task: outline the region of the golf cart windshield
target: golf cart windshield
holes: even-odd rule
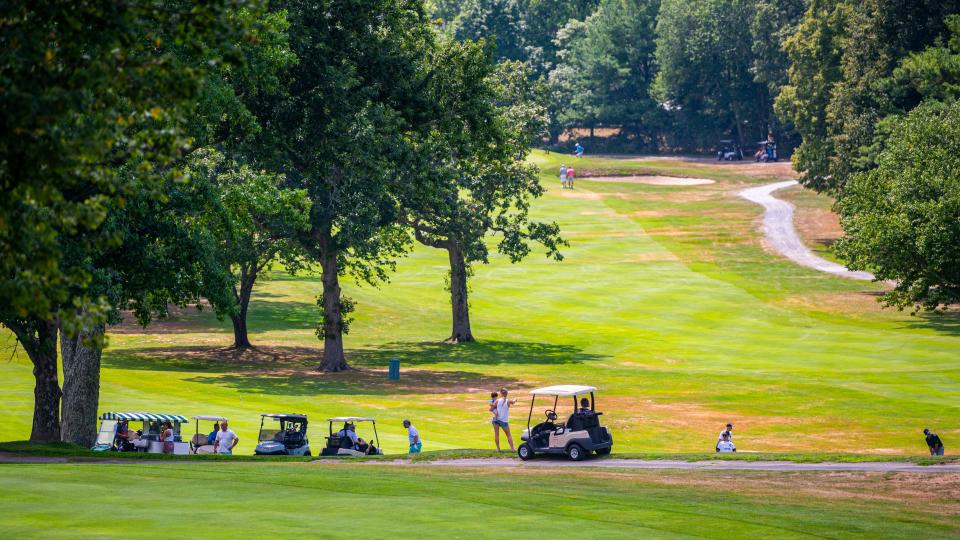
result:
[[[116,431],[117,421],[113,420],[103,420],[96,441],[96,445],[112,446],[116,435]]]
[[[305,431],[305,427],[306,423],[305,419],[291,418],[278,418],[264,417],[258,440],[260,442],[275,440],[280,442],[283,438],[282,433],[293,433]]]

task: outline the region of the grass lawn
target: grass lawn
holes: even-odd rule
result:
[[[570,245],[562,262],[549,261],[538,252],[517,266],[496,255],[489,265],[476,267],[470,300],[477,344],[453,346],[439,344],[449,334],[449,304],[444,289],[445,253],[419,246],[399,264],[390,282],[377,288],[346,282],[345,293],[357,301],[356,319],[346,340],[349,361],[359,370],[330,375],[314,373],[320,344],[314,335],[320,279],[314,275],[291,277],[277,270],[255,290],[249,325],[260,352],[237,357],[223,349],[231,343],[230,327],[207,312],[188,311],[144,331],[131,323],[110,330],[110,348],[104,353],[101,410],[228,415],[241,438],[238,453],[252,453],[260,412],[302,412],[310,415],[313,446],[321,445],[327,415],[373,415],[379,420],[381,441],[389,453],[402,451],[406,443],[399,420],[410,417],[425,439],[425,450],[492,447],[486,404],[489,390],[507,385],[521,401],[512,416],[515,429],[525,423],[529,400],[523,389],[545,384],[581,383],[599,386],[598,405],[615,436],[615,452],[709,452],[723,423],[734,421],[738,449],[768,452],[852,452],[882,455],[923,455],[922,427],[930,426],[940,433],[951,453],[960,436],[960,319],[948,316],[913,317],[876,308],[877,285],[818,274],[764,251],[756,224],[762,210],[733,195],[737,189],[774,179],[723,164],[659,160],[585,159],[576,163],[580,176],[574,191],[561,191],[554,172],[568,156],[536,153],[548,194],[533,207],[538,217],[559,222]],[[23,440],[29,436],[33,384],[28,361],[5,330],[0,343],[9,352],[0,366],[2,380],[0,440]],[[594,182],[582,175],[643,172],[713,178],[715,184],[683,187]],[[389,358],[401,358],[403,369],[400,383],[387,382],[386,367]],[[543,401],[534,408],[538,417],[549,406]],[[402,530],[399,521],[384,530]]]
[[[591,471],[563,473],[563,479],[533,471],[421,468],[375,465],[201,463],[155,464],[0,465],[0,536],[7,538],[78,538],[156,535],[175,538],[300,536],[321,537],[343,534],[382,537],[453,538],[504,538],[529,533],[538,537],[655,538],[944,538],[960,534],[955,504],[960,482],[956,476],[940,480],[938,494],[925,494],[923,475],[822,474],[818,473],[741,473],[665,471]]]

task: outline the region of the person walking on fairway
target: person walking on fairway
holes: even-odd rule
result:
[[[575,154],[577,158],[582,158],[584,152],[584,148],[578,141],[575,146]]]
[[[575,169],[572,167],[568,167],[567,172],[567,187],[571,189],[575,188],[574,187],[575,175]]]
[[[560,168],[560,175],[561,187],[566,189],[567,185],[567,168],[565,164],[562,164]]]
[[[496,418],[494,421],[494,427],[495,443],[497,451],[501,451],[500,444],[500,430],[502,429],[506,435],[511,451],[515,450],[509,426],[509,410],[510,406],[516,403],[516,400],[510,400],[508,397],[508,392],[505,388],[500,390],[500,397],[496,403]]]
[[[928,446],[931,455],[936,456],[944,456],[944,446],[942,441],[937,434],[932,432],[928,429],[924,429],[923,432],[925,436],[925,440]]]
[[[403,421],[403,425],[408,431],[409,453],[420,453],[422,449],[422,442],[418,430],[413,426],[409,420],[405,419]]]

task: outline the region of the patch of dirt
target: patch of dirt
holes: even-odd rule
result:
[[[200,304],[201,310],[194,306],[181,307],[174,305],[167,306],[169,317],[152,321],[147,329],[141,326],[132,312],[128,311],[121,312],[121,323],[110,327],[107,331],[112,334],[174,334],[219,331],[223,328],[218,321],[211,321],[205,317],[213,312],[213,309],[205,299]]]
[[[834,292],[832,293],[812,293],[784,298],[775,303],[793,307],[800,307],[808,310],[832,313],[867,313],[871,312],[878,313],[885,311],[882,304],[877,301],[882,292]]]
[[[717,181],[704,178],[696,178],[676,177],[656,175],[641,175],[639,176],[597,176],[583,178],[587,180],[595,182],[627,183],[667,186],[691,186],[712,184]]]
[[[628,262],[676,262],[680,260],[678,257],[671,252],[666,251],[662,252],[628,254],[624,256],[623,261]]]
[[[360,393],[379,392],[422,394],[459,394],[480,393],[487,397],[492,389],[504,387],[522,389],[530,385],[518,380],[466,371],[444,370],[432,370],[404,367],[399,381],[389,381],[387,368],[354,367],[345,371],[334,373],[318,372],[316,368],[320,361],[323,350],[304,347],[260,347],[243,351],[226,348],[208,347],[183,347],[125,351],[121,357],[107,357],[105,364],[121,368],[137,366],[160,370],[167,369],[189,372],[194,371],[213,382],[218,381],[252,390],[281,386],[287,389],[322,392],[327,386],[349,394],[352,387]]]

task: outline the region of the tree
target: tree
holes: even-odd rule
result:
[[[466,0],[460,3],[459,11],[452,24],[454,35],[461,40],[495,39],[496,45],[495,59],[523,60],[527,59],[526,44],[524,33],[524,19],[523,6],[519,0]]]
[[[35,408],[31,441],[48,441],[60,439],[59,404],[61,393],[57,374],[56,329],[63,325],[80,329],[80,324],[104,319],[110,306],[94,294],[70,292],[88,290],[93,277],[87,269],[63,263],[67,249],[94,250],[113,240],[97,233],[111,206],[123,205],[132,192],[146,190],[155,194],[164,177],[177,171],[168,167],[188,142],[182,130],[176,129],[201,85],[201,73],[179,59],[178,53],[205,54],[202,48],[215,45],[219,55],[207,55],[211,63],[230,58],[238,29],[228,20],[229,9],[246,4],[227,0],[203,2],[148,2],[115,4],[91,1],[5,4],[0,15],[0,77],[4,82],[0,98],[3,130],[0,141],[0,247],[0,322],[12,329],[35,366]],[[135,182],[122,181],[116,171],[122,163],[136,164]]]
[[[530,200],[543,194],[535,168],[524,162],[530,143],[543,132],[546,111],[536,96],[543,93],[542,85],[532,80],[530,70],[517,62],[505,62],[494,72],[489,51],[482,43],[443,41],[435,55],[427,94],[441,113],[420,142],[417,153],[422,162],[418,168],[427,177],[408,192],[404,202],[409,212],[407,219],[419,243],[447,251],[450,266],[449,277],[452,317],[451,343],[474,341],[469,314],[468,281],[473,263],[488,263],[487,240],[490,234],[502,236],[496,248],[516,263],[530,253],[529,241],[539,242],[547,248],[547,254],[561,260],[559,230],[555,223],[540,223],[529,220]]]
[[[349,272],[363,282],[384,279],[396,255],[404,251],[410,240],[399,224],[400,212],[396,196],[398,185],[408,181],[403,165],[407,160],[409,127],[426,116],[422,96],[424,55],[430,50],[433,34],[421,3],[402,0],[353,0],[320,5],[311,2],[291,0],[276,7],[287,10],[291,48],[299,62],[285,72],[280,90],[245,102],[265,129],[256,136],[255,168],[286,174],[288,187],[305,190],[310,201],[309,230],[298,237],[307,254],[320,265],[323,285],[320,338],[325,342],[320,371],[339,371],[348,368],[343,347],[343,308],[353,304],[341,296],[340,274]]]
[[[642,146],[657,148],[657,137],[663,111],[649,91],[657,73],[654,52],[656,47],[655,29],[660,0],[603,0],[593,14],[581,25],[576,23],[564,31],[569,37],[565,49],[561,54],[565,64],[552,78],[557,85],[570,86],[566,90],[570,97],[568,112],[561,116],[567,125],[620,125],[627,134],[640,140]]]
[[[753,39],[750,31],[755,2],[748,0],[708,0],[693,3],[682,0],[662,0],[656,29],[657,37],[656,58],[659,66],[654,92],[660,101],[668,104],[675,118],[685,128],[680,137],[714,145],[713,136],[729,133],[742,144],[750,138],[767,135],[770,102],[767,86],[756,82],[751,71]]]
[[[932,101],[922,105],[894,123],[888,143],[878,157],[876,168],[851,176],[837,205],[845,234],[837,244],[838,252],[852,269],[866,269],[874,272],[878,280],[896,280],[896,286],[882,298],[889,305],[931,310],[960,302],[960,103],[952,99],[948,104]]]
[[[821,191],[840,194],[851,175],[873,168],[889,134],[883,127],[885,118],[901,115],[911,110],[921,102],[923,95],[911,90],[911,83],[895,77],[893,73],[903,59],[944,39],[947,33],[946,17],[960,12],[960,0],[936,1],[872,0],[860,2],[834,1],[815,2],[805,15],[798,31],[821,38],[816,43],[804,43],[800,37],[791,38],[787,48],[794,65],[791,69],[789,90],[785,90],[780,109],[795,121],[804,138],[795,161],[805,184]]]
[[[295,238],[308,229],[309,203],[305,190],[284,188],[285,176],[262,171],[255,171],[248,166],[228,163],[223,155],[209,148],[196,151],[190,160],[192,177],[203,176],[216,185],[219,212],[209,214],[209,226],[218,236],[218,255],[223,266],[230,269],[234,277],[234,283],[228,305],[223,308],[232,321],[234,336],[234,348],[242,350],[251,347],[247,326],[247,315],[254,285],[270,263],[279,259],[288,271],[294,272],[301,267],[304,253]]]

